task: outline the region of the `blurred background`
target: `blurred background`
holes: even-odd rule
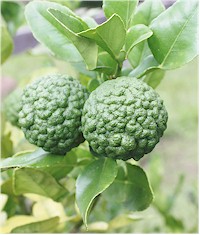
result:
[[[131,217],[127,220],[123,217],[116,218],[112,223],[112,232],[121,233],[198,233],[198,58],[179,69],[167,71],[164,78],[161,83],[156,89],[164,101],[169,114],[168,128],[160,142],[156,147],[153,152],[141,160],[140,165],[145,169],[155,195],[154,202],[149,208],[142,212],[133,214],[133,220]],[[84,85],[89,79],[84,69],[80,66],[76,66],[56,59],[50,55],[46,48],[41,45],[35,40],[26,23],[24,16],[24,6],[29,1],[1,1],[1,28],[6,38],[2,42],[12,40],[14,46],[9,58],[2,64],[1,71],[1,97],[2,129],[1,138],[2,154],[3,158],[8,157],[19,151],[36,148],[25,140],[22,132],[7,121],[4,115],[4,101],[9,94],[18,88],[22,88],[28,83],[34,80],[39,76],[56,72],[63,73],[67,73],[81,80]],[[79,15],[87,15],[93,17],[99,24],[106,20],[101,9],[102,1],[61,1],[57,0],[53,2],[58,2],[69,7]],[[120,205],[110,205],[110,211],[104,211],[102,201],[94,210],[90,219],[91,227],[90,232],[107,232],[101,223],[95,223],[107,214],[106,218],[108,222],[117,209],[120,216]],[[13,215],[9,210],[7,211],[8,204],[6,200],[1,209],[1,224],[4,224],[7,219]],[[167,8],[176,1],[162,1]],[[85,232],[84,227],[80,226],[79,230],[74,232]]]

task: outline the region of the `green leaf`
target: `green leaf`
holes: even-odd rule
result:
[[[83,16],[82,18],[86,24],[87,24],[89,28],[94,28],[98,25],[96,21],[91,17],[87,16]]]
[[[130,76],[134,77],[139,78],[146,74],[147,73],[156,69],[160,66],[159,65],[158,63],[153,56],[154,55],[149,55],[149,56],[145,58],[141,64],[132,71],[129,75]]]
[[[160,83],[164,77],[165,73],[166,72],[160,69],[156,69],[156,70],[146,75],[143,80],[145,82],[150,86],[155,89]]]
[[[65,156],[58,155],[45,152],[45,151],[40,148],[35,151],[28,151],[20,152],[14,155],[14,156],[1,161],[0,164],[0,169],[7,169],[12,168],[23,167],[36,168],[48,172],[52,175],[57,179],[59,179],[63,177],[73,169],[76,164],[77,158],[75,153],[74,152],[70,152]]]
[[[7,214],[8,219],[9,218],[13,216],[17,213],[18,207],[17,203],[16,203],[17,201],[16,196],[8,196],[8,199],[5,206],[4,205],[3,212],[4,210]]]
[[[126,163],[126,170],[122,169],[124,168],[119,168],[118,174],[115,180],[111,186],[103,193],[104,197],[109,201],[110,201],[122,204],[130,211],[140,211],[145,209],[149,206],[153,199],[153,194],[146,175],[144,171],[139,166],[133,165]]]
[[[150,27],[153,32],[153,36],[148,40],[149,46],[155,58],[160,64],[159,68],[166,69],[174,69],[184,65],[190,61],[197,56],[198,52],[198,16],[197,18],[198,10],[198,1],[196,0],[191,1],[183,0],[179,0],[165,11],[161,14],[151,23]]]
[[[149,178],[150,181],[153,189],[154,189],[155,195],[158,193],[160,193],[162,183],[164,175],[165,175],[164,166],[164,159],[159,156],[161,155],[152,154],[151,158],[151,162],[150,160],[147,170]]]
[[[1,138],[1,156],[2,158],[6,158],[12,156],[13,152],[13,143],[11,139],[11,132],[10,132],[6,134],[4,134]]]
[[[184,224],[182,220],[176,218],[172,215],[171,215],[168,214],[164,216],[166,225],[171,228],[171,230],[175,233],[180,233],[185,230],[185,228]]]
[[[97,88],[100,84],[99,80],[95,79],[91,79],[89,82],[87,87],[90,92],[91,92]]]
[[[14,196],[13,187],[12,188],[13,183],[12,182],[12,178],[7,179],[9,180],[4,181],[1,185],[1,193],[9,195]]]
[[[76,196],[77,204],[78,206],[84,222],[87,227],[87,220],[89,212],[89,210],[94,199],[108,187],[114,180],[117,174],[117,163],[112,159],[107,158],[104,158],[97,160],[88,165],[84,170],[79,176],[76,183]]]
[[[1,64],[3,64],[12,53],[13,49],[13,42],[11,37],[5,25],[2,25],[2,21],[1,23]]]
[[[148,44],[145,40],[145,42],[142,42],[137,45],[130,51],[128,55],[128,59],[133,68],[135,68],[140,65],[147,56],[152,55],[151,51],[148,46]]]
[[[143,24],[147,26],[149,26],[149,25],[154,18],[155,18],[165,10],[165,8],[161,0],[146,0],[141,4],[140,4],[136,11],[132,24],[132,25]],[[132,66],[135,68],[141,63],[142,64],[144,59],[148,56],[152,54],[152,53],[148,46],[148,44],[145,40],[145,42],[142,42],[135,46],[130,52],[128,56],[128,59]]]
[[[138,5],[138,0],[117,0],[119,1],[113,0],[104,0],[103,3],[103,9],[107,18],[111,17],[115,13],[119,15],[122,20],[124,24],[126,29],[128,29],[132,20],[136,6]]]
[[[34,204],[32,208],[32,215],[39,220],[41,220],[51,218],[57,216],[59,216],[60,220],[60,222],[62,222],[66,221],[67,218],[64,207],[61,202],[56,202],[49,198],[48,199],[44,198],[42,199],[38,199]],[[34,194],[29,194],[27,197],[32,200],[34,200],[33,195]]]
[[[34,222],[20,226],[17,227],[12,230],[11,229],[11,233],[49,233],[54,232],[56,228],[59,224],[59,217],[58,216],[48,219],[36,222]]]
[[[52,2],[44,1],[33,1],[26,5],[25,11],[25,15],[28,23],[32,31],[35,38],[40,42],[44,44],[53,52],[55,56],[66,61],[74,62],[78,62],[82,61],[82,57],[74,45],[67,39],[65,34],[55,25],[55,19],[48,13],[47,9],[51,8],[62,11],[63,13],[71,16],[76,17],[73,12],[66,7]]]
[[[49,173],[39,170],[28,168],[20,168],[22,169],[18,169],[14,170],[13,180],[13,184],[14,194],[19,195],[27,193],[33,193],[52,198],[53,200],[58,201],[59,201],[61,197],[68,194],[68,193],[65,188],[58,184],[54,177],[49,174]]]
[[[25,23],[24,10],[24,5],[22,2],[18,1],[2,1],[1,4],[1,13],[3,17],[7,24],[8,30],[12,36],[14,36],[18,28],[24,23]]]
[[[132,23],[132,25],[143,24],[147,26],[149,26],[149,25],[154,18],[155,18],[165,10],[165,8],[161,0],[145,0],[136,10]]]
[[[123,22],[117,14],[112,15],[107,21],[100,25],[95,28],[86,30],[77,34],[87,38],[92,39],[101,47],[110,54],[113,58],[113,59],[118,60],[119,58],[120,50],[121,50],[123,46],[125,41],[126,33]]]
[[[95,70],[101,73],[104,73],[108,75],[112,75],[116,73],[117,68],[118,64],[117,64],[116,60],[113,59],[110,54],[100,48],[99,49],[98,57],[97,66]]]
[[[85,30],[87,28],[82,25],[79,20],[72,16],[65,14],[60,11],[53,9],[48,9],[48,12],[54,17],[55,23],[55,24],[60,30],[75,46],[83,58],[85,62],[87,67],[89,70],[93,70],[96,66],[97,60],[98,48],[95,42],[89,39],[84,38],[80,37],[77,33],[78,33]]]
[[[152,32],[147,26],[140,24],[133,26],[129,29],[127,33],[125,47],[127,54],[131,51],[134,46],[150,37],[153,33]]]
[[[102,233],[106,233],[108,228],[108,223],[107,223],[103,221],[99,221],[95,222],[88,224],[88,228],[87,229],[83,227],[81,227],[81,232],[83,233],[87,233],[88,230],[89,232],[90,233],[95,234],[99,233],[97,234]]]
[[[7,219],[3,225],[2,227],[1,225],[1,233],[3,234],[7,234],[9,233],[15,228],[23,225],[33,223],[31,222],[36,222],[37,220],[34,216],[20,215],[16,215],[12,217]]]

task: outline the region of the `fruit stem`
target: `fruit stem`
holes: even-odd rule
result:
[[[118,66],[117,67],[116,72],[112,77],[111,79],[115,79],[120,76],[120,75],[122,68],[122,62],[118,62]]]

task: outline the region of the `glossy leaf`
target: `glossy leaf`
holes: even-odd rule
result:
[[[160,83],[164,77],[165,73],[165,71],[160,69],[156,69],[156,70],[146,75],[143,80],[150,86],[155,89]]]
[[[190,61],[197,56],[198,52],[198,17],[198,1],[196,0],[191,1],[183,0],[179,0],[165,11],[161,14],[151,23],[150,27],[153,32],[153,36],[148,40],[150,48],[155,58],[160,64],[159,68],[168,69],[174,69],[184,65]]]
[[[58,184],[56,180],[49,173],[39,170],[28,168],[23,168],[19,169],[14,170],[13,181],[14,194],[19,195],[27,193],[33,193],[41,195],[47,197],[49,197],[57,201],[68,193],[65,188]]]
[[[116,161],[113,160],[108,158],[104,158],[97,160],[88,165],[84,170],[79,176],[76,183],[76,201],[85,224],[87,227],[87,220],[89,212],[89,210],[94,199],[108,187],[114,180],[117,174],[117,165]]]
[[[165,10],[165,8],[161,0],[145,0],[144,2],[140,4],[136,10],[132,23],[132,25],[143,24],[147,26],[151,23],[151,21],[155,18]]]
[[[57,57],[66,61],[74,62],[78,62],[82,61],[82,57],[74,45],[70,42],[59,28],[55,25],[55,21],[52,17],[47,11],[47,9],[51,8],[59,10],[66,14],[76,17],[73,12],[66,7],[62,6],[62,5],[51,2],[45,1],[33,1],[26,5],[25,11],[25,15],[28,23],[35,38],[40,42],[47,46]]]
[[[149,206],[152,201],[153,197],[152,191],[149,184],[147,177],[144,171],[139,166],[133,165],[126,163],[126,168],[125,172],[123,168],[119,168],[118,174],[115,180],[111,186],[105,191],[103,195],[105,196],[108,201],[110,201],[122,204],[130,211],[140,211],[145,209]]]
[[[132,20],[136,6],[138,5],[138,0],[117,0],[119,1],[113,0],[104,0],[103,3],[103,9],[107,18],[111,17],[115,13],[119,15],[122,20],[124,24],[126,29],[128,29]]]
[[[125,47],[127,53],[128,55],[132,48],[141,42],[145,40],[150,37],[153,33],[152,32],[147,26],[140,24],[133,26],[129,29],[127,33]]]
[[[52,175],[57,179],[59,179],[63,177],[73,169],[76,164],[77,158],[76,159],[76,154],[74,152],[70,152],[66,155],[64,156],[48,153],[43,150],[40,148],[35,151],[28,151],[20,152],[14,155],[14,156],[1,161],[0,164],[0,169],[7,169],[11,168],[24,167],[35,168],[43,170],[50,173]]]
[[[145,0],[144,2],[140,4],[138,8],[136,10],[132,24],[132,25],[143,24],[147,26],[149,26],[152,20],[156,18],[159,15],[165,10],[165,8],[161,0]],[[148,44],[145,40],[145,42],[142,42],[135,46],[130,52],[128,56],[128,59],[132,66],[135,68],[141,63],[142,64],[144,59],[148,56],[152,54],[152,53],[148,46]]]
[[[95,42],[89,39],[84,38],[79,36],[78,33],[87,29],[88,29],[88,26],[81,21],[77,19],[77,18],[70,15],[64,13],[58,10],[52,9],[48,9],[48,12],[53,16],[54,20],[54,25],[65,35],[67,39],[71,41],[77,49],[83,58],[89,70],[93,70],[96,67],[97,59],[98,48]]]
[[[11,37],[5,25],[1,25],[1,64],[4,63],[11,54],[13,50],[13,42]]]
[[[59,217],[54,217],[46,220],[42,220],[40,221],[34,222],[17,227],[12,230],[11,229],[11,233],[49,233],[54,232],[56,228],[59,224]]]
[[[158,62],[157,62],[153,56],[154,55],[150,55],[144,59],[143,62],[130,73],[129,76],[133,76],[134,77],[139,78],[146,74],[146,73],[154,70],[158,68],[159,66]]]
[[[114,14],[114,15],[107,20],[107,21],[100,25],[95,28],[86,30],[77,34],[87,38],[92,39],[101,47],[106,51],[116,60],[120,59],[119,58],[120,51],[124,45],[126,33],[123,22],[117,14]]]

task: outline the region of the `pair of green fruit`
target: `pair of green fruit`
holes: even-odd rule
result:
[[[43,148],[46,151],[58,154],[64,154],[80,144],[86,139],[93,154],[97,156],[118,159],[127,160],[131,158],[138,160],[146,154],[152,151],[162,135],[167,126],[168,115],[162,101],[157,93],[145,83],[135,78],[127,77],[120,77],[114,80],[106,81],[90,94],[87,91],[77,80],[67,76],[61,75],[50,75],[42,78],[29,85],[24,89],[21,101],[21,109],[19,113],[19,124],[29,142]]]

